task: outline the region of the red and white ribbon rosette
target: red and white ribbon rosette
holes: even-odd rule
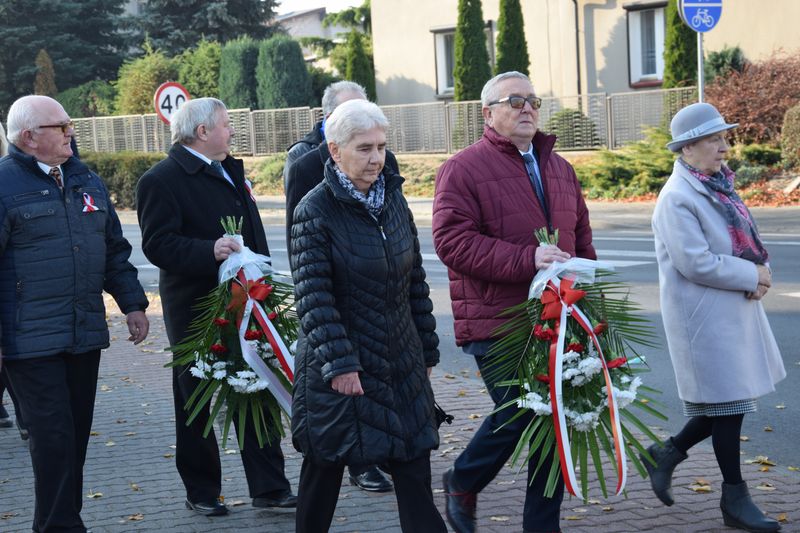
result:
[[[255,319],[264,333],[280,365],[290,382],[294,381],[294,357],[278,333],[274,325],[260,303],[269,294],[269,286],[263,283],[264,276],[274,273],[269,264],[270,258],[253,252],[245,246],[241,235],[225,235],[238,241],[240,250],[231,254],[222,264],[219,269],[219,284],[232,280],[232,288],[233,298],[244,299],[242,312],[237,318],[237,327],[239,331],[239,340],[243,358],[255,373],[268,384],[268,388],[284,411],[291,416],[292,393],[278,378],[245,337],[251,317]]]
[[[594,283],[596,269],[613,270],[613,266],[607,263],[579,258],[572,258],[565,262],[554,263],[546,269],[538,272],[529,290],[529,298],[541,299],[543,306],[541,320],[556,319],[554,329],[559,335],[551,341],[549,353],[549,389],[557,447],[560,459],[560,466],[566,489],[573,495],[577,495],[576,489],[578,485],[573,462],[568,428],[564,411],[562,384],[563,361],[566,342],[566,327],[562,327],[570,316],[586,332],[593,342],[602,365],[603,374],[605,380],[616,462],[618,482],[615,495],[621,494],[625,487],[627,476],[626,454],[620,420],[620,415],[614,395],[609,369],[591,322],[576,304],[586,293],[572,288],[575,283]]]

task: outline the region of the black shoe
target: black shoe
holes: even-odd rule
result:
[[[195,512],[207,516],[219,516],[228,514],[228,509],[225,504],[218,500],[216,500],[205,502],[192,502],[186,498],[185,504],[187,509],[193,510]]]
[[[655,467],[644,455],[640,454],[640,458],[648,472],[650,479],[652,489],[660,501],[668,506],[674,505],[674,500],[671,485],[673,473],[676,466],[689,456],[676,448],[671,438],[661,446],[654,444],[646,449],[656,463]]]
[[[3,405],[0,405],[0,428],[8,428],[13,427],[13,422],[10,417],[7,411]]]
[[[447,521],[456,533],[474,533],[476,528],[476,509],[477,495],[473,493],[459,491],[450,481],[453,472],[452,468],[444,473],[443,478],[443,484],[446,500],[446,513]]]
[[[722,483],[722,495],[720,503],[725,525],[753,532],[773,532],[780,531],[781,527],[776,520],[766,517],[755,504],[752,500],[745,482],[735,484]]]
[[[376,466],[371,466],[365,471],[357,475],[350,474],[349,479],[351,484],[365,491],[376,492],[388,492],[394,490],[393,482],[386,477]]]
[[[276,497],[269,497],[265,496],[259,497],[254,497],[252,503],[253,507],[262,508],[295,508],[297,505],[297,497],[288,490],[284,493]]]
[[[29,434],[28,429],[19,425],[19,420],[16,421],[20,436],[23,441],[27,441],[29,438]]]

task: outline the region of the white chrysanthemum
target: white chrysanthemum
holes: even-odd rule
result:
[[[252,393],[260,391],[265,389],[268,387],[268,383],[264,379],[259,379],[255,381],[250,381],[246,388],[246,393]]]
[[[638,376],[632,380],[630,385],[627,390],[622,390],[615,387],[613,389],[617,407],[620,410],[624,409],[632,403],[636,398],[638,389],[642,382]],[[607,388],[603,386],[602,390],[603,394],[607,394]],[[605,397],[604,401],[604,405],[607,406],[609,401]]]
[[[256,376],[255,372],[251,371],[238,371],[235,376],[241,379],[251,379],[256,377]]]
[[[552,414],[552,408],[548,399],[546,403],[542,396],[534,392],[530,392],[516,401],[519,408],[525,408],[533,410],[536,415],[548,416]]]
[[[190,368],[190,373],[195,377],[202,379],[206,377],[205,372],[196,366],[194,366]],[[197,363],[202,364],[202,361]]]
[[[248,385],[250,380],[238,378],[232,376],[228,376],[227,383],[232,387],[235,392],[240,393],[245,393]]]
[[[227,372],[224,368],[220,370],[215,370],[212,375],[213,379],[218,380],[223,380],[227,377]]]
[[[593,411],[582,413],[565,408],[564,413],[569,425],[578,431],[587,432],[596,428],[599,423],[599,412]]]
[[[219,361],[214,363],[210,366],[216,371],[220,370],[224,370],[227,366],[227,362],[223,361]]]

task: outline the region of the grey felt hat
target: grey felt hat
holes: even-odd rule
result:
[[[735,128],[739,124],[728,124],[713,105],[706,103],[694,103],[678,111],[672,119],[670,127],[673,140],[666,145],[672,152],[679,152],[683,146],[713,134]]]

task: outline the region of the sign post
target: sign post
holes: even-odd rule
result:
[[[191,98],[187,89],[177,82],[167,82],[160,85],[156,91],[154,97],[154,104],[157,115],[162,121],[168,125],[170,124],[172,115],[179,109],[182,104]]]
[[[700,103],[704,101],[704,65],[703,42],[703,33],[709,31],[715,27],[721,17],[722,5],[722,0],[678,0],[678,10],[681,18],[691,29],[697,33],[698,98]]]

